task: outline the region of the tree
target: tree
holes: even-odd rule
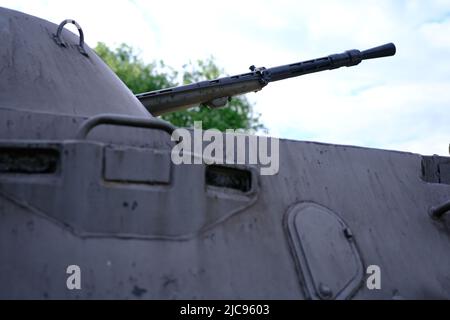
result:
[[[98,43],[95,49],[97,53],[129,88],[134,94],[176,86],[180,83],[185,84],[199,81],[215,79],[224,73],[215,63],[212,57],[205,60],[199,60],[194,63],[190,62],[184,66],[181,74],[166,66],[162,60],[146,63],[141,60],[133,48],[125,44],[121,45],[114,50],[110,49],[103,43]],[[203,121],[202,125],[203,129],[215,128],[222,131],[226,129],[250,129],[257,130],[266,128],[260,123],[259,115],[254,112],[251,104],[244,95],[232,98],[225,108],[211,109],[204,106],[199,106],[186,110],[166,114],[161,117],[179,127],[192,127],[195,121]]]

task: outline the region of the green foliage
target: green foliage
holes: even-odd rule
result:
[[[172,69],[164,65],[163,61],[148,63],[143,62],[130,46],[123,44],[114,50],[112,50],[103,43],[98,43],[95,49],[97,53],[129,88],[135,94],[156,90],[179,85],[177,79],[181,79],[182,84],[187,84],[204,80],[212,80],[222,75],[223,71],[215,63],[213,57],[203,61],[199,60],[195,63],[190,63],[184,66],[181,75]],[[202,121],[203,129],[215,128],[222,131],[226,129],[250,129],[257,130],[266,128],[259,122],[259,115],[255,114],[251,105],[245,96],[239,96],[231,99],[226,107],[217,109],[210,109],[204,106],[199,106],[186,110],[163,115],[162,118],[179,127],[192,127],[195,121]]]
[[[175,79],[177,75],[174,71],[166,67],[162,61],[145,64],[138,56],[130,46],[123,44],[113,51],[100,41],[95,48],[96,53],[102,58],[117,75],[128,87],[135,94],[159,89],[176,85]]]

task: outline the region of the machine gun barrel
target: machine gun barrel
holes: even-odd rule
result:
[[[152,115],[156,116],[198,105],[203,104],[213,108],[225,106],[228,101],[234,96],[251,92],[255,92],[260,90],[270,82],[281,80],[306,74],[335,69],[345,66],[350,67],[358,64],[363,60],[385,57],[394,55],[396,51],[396,47],[392,42],[384,45],[363,51],[355,50],[349,50],[339,54],[333,54],[326,57],[270,68],[260,68],[250,67],[251,72],[233,76],[220,78],[208,81],[203,81],[191,84],[160,90],[138,94],[136,96]]]

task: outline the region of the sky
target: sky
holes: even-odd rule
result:
[[[271,136],[299,140],[304,140],[414,152],[415,153],[449,155],[450,136],[450,0],[341,0],[329,1],[269,0],[185,1],[116,0],[112,1],[12,0],[0,0],[0,6],[18,10],[57,23],[67,18],[73,18],[82,26],[87,44],[94,47],[100,40],[112,48],[124,42],[134,47],[145,61],[162,60],[176,70],[188,62],[213,56],[218,64],[229,75],[247,72],[250,65],[270,67],[321,57],[351,49],[365,49],[390,42],[396,43],[397,53],[394,57],[364,61],[358,66],[317,73],[270,84],[261,91],[247,95]]]

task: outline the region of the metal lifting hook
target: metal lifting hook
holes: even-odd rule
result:
[[[72,19],[66,19],[59,24],[56,34],[52,35],[55,41],[58,45],[63,47],[67,47],[66,43],[64,43],[61,39],[61,34],[64,27],[67,23],[69,23],[73,24],[77,27],[79,34],[79,41],[78,48],[81,54],[82,54],[87,57],[88,57],[88,55],[84,47],[84,35],[80,25],[74,20]]]

